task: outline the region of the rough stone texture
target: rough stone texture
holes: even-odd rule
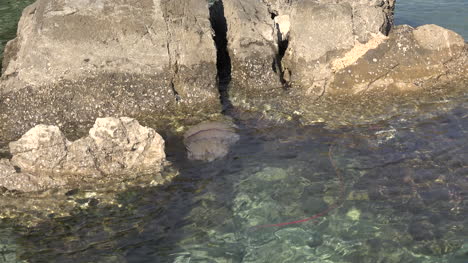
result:
[[[110,174],[121,173],[130,170],[148,170],[152,171],[160,169],[161,163],[165,159],[164,146],[164,141],[160,135],[156,133],[153,129],[141,126],[136,120],[129,118],[123,117],[121,118],[98,118],[89,133],[89,137],[93,142],[90,147],[97,164],[99,170],[104,174]]]
[[[465,45],[464,40],[461,36],[452,31],[448,30],[436,25],[430,24],[432,25],[425,25],[418,27],[412,32],[415,39],[420,46],[425,49],[436,51],[444,49],[451,51],[453,47],[462,47]]]
[[[49,187],[60,186],[65,183],[59,178],[55,180],[48,176],[36,176],[29,173],[20,172],[16,172],[14,167],[9,160],[4,159],[0,159],[0,187],[3,187],[9,190],[14,190],[26,192],[30,192],[43,190]]]
[[[7,44],[3,66],[3,74],[0,84],[0,138],[13,139],[39,123],[58,125],[67,131],[80,125],[87,129],[98,116],[150,116],[155,120],[186,115],[195,116],[219,112],[221,108],[216,83],[216,50],[213,41],[208,9],[206,1],[190,0],[99,0],[95,1],[85,0],[76,1],[66,0],[40,0],[25,9],[19,24],[17,38]]]
[[[12,142],[9,145],[11,154],[13,155],[12,164],[20,168],[24,172],[41,172],[52,173],[60,169],[60,165],[66,156],[67,154],[67,145],[69,143],[57,126],[37,125],[22,136],[18,141]]]
[[[224,8],[224,14],[226,18],[228,30],[227,32],[228,48],[232,66],[231,75],[233,88],[229,90],[229,98],[233,100],[233,104],[237,105],[248,99],[262,101],[262,96],[266,96],[264,90],[269,90],[273,93],[267,95],[271,97],[279,96],[275,92],[282,89],[282,84],[280,81],[277,55],[278,57],[278,46],[274,28],[274,22],[268,10],[267,5],[260,1],[223,0]]]
[[[11,162],[5,159],[0,161],[0,185],[10,190],[35,191],[53,186],[66,184],[67,176],[84,176],[88,177],[111,176],[141,172],[150,173],[159,172],[165,160],[164,141],[153,129],[141,126],[136,120],[125,117],[119,118],[101,118],[97,119],[94,126],[89,132],[89,136],[72,142],[68,141],[56,126],[39,125],[30,130],[17,141],[10,143],[10,150],[13,156]]]
[[[387,34],[393,23],[394,0],[319,0],[315,1],[303,0],[273,0],[253,1],[223,0],[228,28],[228,47],[232,61],[232,87],[229,91],[229,98],[234,105],[266,111],[271,107],[284,107],[283,102],[278,99],[292,95],[293,97],[306,95],[312,98],[317,98],[323,95],[333,74],[330,64],[356,45],[366,43],[377,34]]]
[[[468,77],[467,52],[463,38],[454,32],[435,25],[425,25],[414,29],[408,26],[402,26],[396,27],[386,40],[364,54],[354,63],[336,72],[333,81],[330,86],[330,92],[351,92],[357,94],[372,90],[381,90],[387,92],[410,91],[420,90],[426,87],[457,79]]]
[[[231,124],[223,122],[209,122],[205,123],[202,123],[192,127],[184,134],[184,143],[187,150],[188,158],[192,160],[212,161],[216,159],[222,158],[228,154],[230,146],[231,146],[238,141],[240,137],[235,131],[235,127]]]
[[[320,97],[325,91],[333,72],[330,68],[330,63],[337,58],[341,57],[345,51],[349,50],[355,46],[368,41],[376,34],[387,33],[394,18],[390,15],[393,8],[393,1],[359,1],[355,0],[341,1],[309,1],[301,0],[295,2],[290,13],[290,20],[291,26],[289,34],[290,38],[286,52],[282,62],[284,77],[294,91],[314,97]]]
[[[358,122],[382,117],[396,111],[391,105],[406,99],[412,94],[426,97],[448,87],[457,94],[459,87],[466,87],[467,79],[467,54],[465,42],[460,36],[453,32],[434,25],[422,26],[414,30],[409,26],[396,27],[391,31],[393,24],[393,12],[395,0],[319,0],[315,1],[301,0],[264,0],[249,4],[254,6],[255,12],[248,12],[249,8],[240,8],[238,2],[233,0],[224,0],[228,30],[230,55],[233,62],[233,71],[242,72],[233,75],[233,86],[228,90],[230,102],[237,107],[261,112],[274,119],[288,119],[297,118],[305,123],[326,121],[344,124]],[[255,56],[263,61],[274,60],[271,70],[277,76],[265,79],[269,74],[252,69],[243,69],[234,64],[249,65],[248,54],[259,54]],[[242,52],[238,52],[236,44],[245,39],[249,39],[250,43],[263,43],[259,45],[246,45]],[[266,35],[273,30],[273,39],[268,39],[258,32],[258,28],[265,28]],[[259,59],[254,65],[262,65]],[[281,82],[282,86],[277,86],[277,80]],[[266,6],[267,12],[262,6]]]

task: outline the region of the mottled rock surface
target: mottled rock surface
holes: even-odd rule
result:
[[[278,45],[275,33],[273,20],[267,6],[261,1],[223,0],[225,14],[228,29],[227,33],[228,49],[231,60],[232,71],[231,75],[233,88],[229,90],[229,97],[236,106],[247,100],[262,102],[265,91],[269,91],[269,97],[273,97],[281,92],[282,86],[277,68]]]
[[[10,152],[13,156],[12,161],[13,165],[17,166],[24,172],[39,172],[52,173],[60,169],[61,164],[67,156],[67,145],[70,144],[57,126],[37,125],[26,133],[17,141],[12,142],[9,144]]]
[[[49,176],[37,176],[29,173],[21,172],[17,172],[14,166],[6,159],[0,159],[0,187],[3,187],[9,190],[14,190],[28,192],[37,191],[42,190],[46,188],[60,186],[64,184],[64,181],[60,178],[52,178]]]
[[[302,122],[353,123],[383,115],[392,116],[389,110],[392,104],[412,95],[417,97],[435,94],[433,90],[442,87],[464,88],[467,81],[467,55],[465,41],[454,32],[434,25],[426,25],[414,29],[407,26],[393,27],[394,0],[346,0],[342,1],[330,0],[266,0],[247,3],[234,0],[223,0],[228,28],[228,47],[232,62],[232,85],[228,90],[229,100],[237,107],[261,112],[275,119],[300,118]]]
[[[332,76],[333,72],[329,69],[330,62],[359,43],[364,43],[368,41],[376,34],[387,34],[393,22],[394,0],[361,1],[357,0],[336,1],[332,0],[311,1],[305,0],[273,0],[255,1],[223,0],[228,28],[228,48],[231,56],[233,73],[232,75],[233,87],[228,94],[234,105],[265,110],[261,104],[273,104],[279,107],[284,107],[283,103],[277,98],[287,96],[286,89],[291,88],[290,92],[303,94],[304,90],[310,95],[317,97],[323,94],[328,81]]]
[[[153,129],[141,126],[136,120],[125,117],[119,118],[98,118],[93,127],[89,132],[89,136],[72,142],[68,141],[57,126],[38,125],[26,133],[17,141],[10,143],[10,151],[13,156],[11,161],[2,158],[0,165],[0,185],[11,190],[34,191],[67,183],[67,175],[76,176],[93,177],[122,175],[142,172],[147,173],[155,173],[160,171],[165,160],[164,141]]]
[[[207,2],[195,0],[120,0],[116,1],[102,0],[95,1],[39,0],[24,10],[18,29],[18,36],[7,45],[3,62],[3,73],[0,83],[0,139],[9,140],[16,139],[22,134],[39,123],[59,126],[66,132],[77,127],[87,130],[98,116],[129,116],[141,119],[195,118],[219,112],[221,108],[216,83],[216,49],[213,41]]]
[[[184,141],[187,151],[188,158],[192,160],[213,161],[213,160],[225,157],[229,152],[230,147],[239,140],[240,136],[236,134],[235,127],[231,124],[223,122],[205,122],[191,127],[184,135]]]
[[[408,26],[399,26],[393,29],[392,33],[378,45],[370,49],[354,62],[336,71],[330,85],[330,92],[347,93],[361,94],[371,90],[378,90],[390,93],[422,90],[431,86],[438,85],[453,81],[455,82],[468,76],[467,52],[464,40],[461,36],[450,30],[442,28],[436,25],[426,25],[415,28]],[[352,54],[353,50],[347,55]]]

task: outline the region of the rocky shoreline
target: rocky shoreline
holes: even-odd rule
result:
[[[391,114],[395,101],[443,95],[466,90],[468,81],[468,47],[463,38],[454,32],[435,25],[426,25],[415,28],[408,26],[393,26],[394,0],[315,0],[264,0],[260,1],[220,0],[209,2],[193,0],[93,1],[39,0],[24,10],[18,29],[18,36],[6,46],[0,83],[0,142],[13,142],[34,127],[53,127],[62,131],[63,142],[67,145],[65,137],[82,138],[98,118],[128,116],[159,132],[170,131],[219,117],[225,109],[259,112],[268,118],[282,121],[296,119],[305,124],[320,122],[337,125],[362,123],[368,119],[377,120]],[[226,141],[221,141],[212,149],[204,144],[196,144],[196,148],[225,155],[232,139],[228,134]],[[10,177],[18,170],[7,160],[2,162],[3,172]]]

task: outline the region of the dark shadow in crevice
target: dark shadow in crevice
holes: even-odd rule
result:
[[[218,87],[220,94],[220,99],[223,106],[223,113],[226,113],[232,106],[229,96],[228,90],[230,86],[231,78],[231,61],[227,47],[228,43],[227,38],[227,24],[226,19],[224,15],[224,6],[222,0],[219,0],[210,5],[209,12],[210,10],[210,20],[212,28],[214,32],[213,40],[214,39],[217,51],[217,69]]]
[[[285,54],[289,44],[289,40],[287,38],[283,40],[282,34],[281,34],[279,26],[276,22],[274,22],[276,34],[277,38],[278,50],[276,57],[273,63],[273,71],[279,75],[279,77],[284,89],[288,89],[289,88],[289,84],[287,80],[285,78],[285,73],[282,64],[282,60]],[[274,20],[277,15],[278,14],[272,13],[270,13],[271,15],[272,20]]]

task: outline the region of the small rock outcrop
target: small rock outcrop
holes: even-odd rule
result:
[[[377,36],[367,44],[366,52],[361,54],[360,47],[352,49],[340,59],[333,61],[337,64],[331,64],[334,74],[330,81],[329,92],[360,94],[370,91],[382,90],[388,93],[397,92],[417,91],[431,86],[444,84],[444,82],[460,79],[467,78],[468,74],[468,55],[463,38],[454,32],[436,25],[425,25],[415,28],[408,26],[396,26],[388,37]]]
[[[231,146],[239,140],[239,135],[237,134],[234,125],[223,122],[205,122],[191,127],[184,135],[184,141],[187,151],[188,158],[192,160],[198,160],[211,162],[217,159],[225,157],[228,153]]]
[[[216,48],[213,41],[207,2],[196,0],[85,1],[51,0],[39,0],[25,9],[19,23],[17,37],[8,43],[5,49],[0,87],[0,140],[12,141],[37,124],[59,125],[63,129],[89,129],[96,117],[109,116],[126,116],[157,121],[161,119],[191,117],[196,119],[221,111],[216,76]]]
[[[142,172],[147,173],[159,172],[165,160],[164,141],[153,129],[141,126],[136,120],[125,117],[119,118],[101,118],[97,119],[88,136],[72,142],[67,140],[57,126],[39,125],[31,129],[17,141],[10,143],[10,151],[13,156],[11,160],[2,159],[0,163],[0,185],[10,190],[33,191],[66,184],[67,175],[92,177],[109,176]]]

